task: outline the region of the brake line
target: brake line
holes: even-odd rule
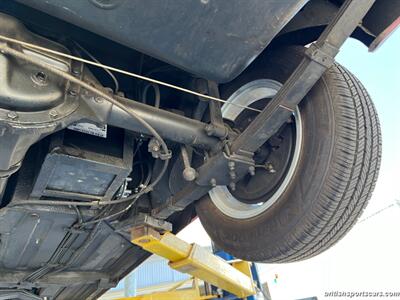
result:
[[[78,43],[74,41],[74,45],[87,56],[95,62],[101,64],[101,62],[93,55],[86,49]],[[112,80],[115,88],[114,91],[116,95],[119,91],[119,83],[117,79],[113,73],[109,70],[104,68],[103,69],[109,76]]]
[[[30,43],[25,42],[20,40],[0,35],[0,40],[13,43],[18,45],[37,50],[49,53],[73,60],[77,61],[111,71],[119,73],[142,80],[154,83],[183,92],[189,94],[223,103],[229,105],[231,105],[258,112],[261,112],[261,110],[257,109],[247,106],[234,103],[212,96],[199,93],[179,86],[171,84],[142,75],[124,70],[86,59],[47,48]]]

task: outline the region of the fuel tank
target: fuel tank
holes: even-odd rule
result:
[[[16,0],[19,2],[71,23],[176,66],[198,76],[219,82],[226,82],[231,80],[241,73],[263,50],[277,34],[309,0],[278,1],[274,0],[163,0],[86,0],[76,1],[54,0]]]

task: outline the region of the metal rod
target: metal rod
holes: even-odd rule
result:
[[[372,6],[376,0],[348,0],[343,3],[336,16],[323,32],[315,44],[314,44],[307,50],[301,63],[272,100],[247,128],[237,137],[232,146],[232,152],[237,153],[251,153],[255,151],[269,139],[286,121],[291,115],[297,106],[323,74],[334,62],[334,58],[339,51],[340,47],[359,25],[362,19]]]
[[[189,94],[223,103],[227,103],[226,100],[221,99],[207,95],[201,94],[191,90],[178,86],[161,81],[138,74],[102,64],[94,61],[92,61],[79,57],[50,49],[30,43],[16,39],[2,35],[0,35],[0,40],[9,42],[13,43],[29,48],[53,54],[70,59],[111,71],[123,74],[132,77],[160,85],[180,91]],[[232,105],[244,108],[253,111],[260,112],[260,110],[250,107],[240,105],[233,103],[228,103],[228,105]]]
[[[190,145],[205,149],[210,149],[217,145],[219,141],[217,138],[208,136],[205,130],[206,124],[196,120],[160,109],[155,108],[155,107],[120,97],[117,97],[118,101],[128,109],[130,109],[147,122],[164,138],[168,140],[183,144]],[[108,117],[107,123],[114,126],[141,133],[148,134],[147,130],[138,122],[129,116],[126,112],[115,106],[113,106]]]
[[[0,177],[0,205],[1,207],[3,197],[4,195],[8,180],[8,177]]]
[[[334,19],[325,30],[312,49],[308,49],[307,55],[300,64],[277,94],[267,106],[233,143],[231,150],[234,154],[246,156],[251,154],[267,141],[291,115],[297,105],[320,78],[326,69],[330,67],[333,62],[333,58],[337,53],[339,48],[351,34],[371,7],[376,0],[347,0],[342,6]],[[216,155],[215,159],[210,159],[197,170],[199,173],[199,178],[196,183],[190,182],[176,194],[162,207],[154,208],[152,214],[155,216],[166,219],[178,210],[182,210],[208,192],[211,186],[200,186],[196,184],[201,180],[205,182],[209,179],[207,172],[220,161]]]
[[[224,127],[223,117],[222,116],[221,107],[220,103],[213,100],[209,100],[210,110],[210,117],[211,123],[215,126],[220,126]],[[220,97],[218,84],[216,82],[212,81],[208,81],[208,85],[209,93],[212,96],[216,97]]]
[[[196,171],[191,165],[191,160],[189,156],[189,154],[185,145],[181,145],[181,154],[184,167],[184,169],[182,173],[183,177],[186,181],[191,181],[195,180],[197,176],[197,172]]]
[[[214,136],[221,138],[225,138],[228,133],[227,129],[224,124],[221,110],[221,106],[220,102],[217,102],[213,100],[209,100],[209,105],[210,119],[211,123],[208,127],[208,134]],[[209,94],[215,97],[220,97],[219,91],[218,84],[213,81],[208,81],[208,90]]]

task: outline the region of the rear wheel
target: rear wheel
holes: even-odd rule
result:
[[[309,258],[327,249],[340,239],[354,224],[369,200],[377,178],[381,153],[381,141],[379,124],[375,109],[364,87],[351,73],[336,63],[324,75],[305,98],[293,116],[255,155],[257,166],[255,176],[247,176],[238,183],[235,191],[218,186],[196,204],[197,213],[204,227],[218,247],[240,258],[253,261],[278,262],[289,262]],[[232,82],[221,87],[221,95],[236,103],[261,108],[272,98],[302,59],[303,48],[291,47],[268,55],[255,61],[244,73]],[[223,116],[233,122],[235,127],[242,131],[254,119],[255,114],[232,105],[224,105]]]

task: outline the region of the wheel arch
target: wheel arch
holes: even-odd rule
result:
[[[345,0],[310,0],[283,29],[279,33],[272,42],[268,48],[273,47],[280,47],[284,45],[300,45],[304,46],[317,40],[321,33],[334,17]],[[372,50],[375,50],[374,44],[383,32],[394,22],[400,18],[400,1],[384,0],[378,0],[373,6],[363,20],[362,24],[354,31],[351,37],[357,39]]]

